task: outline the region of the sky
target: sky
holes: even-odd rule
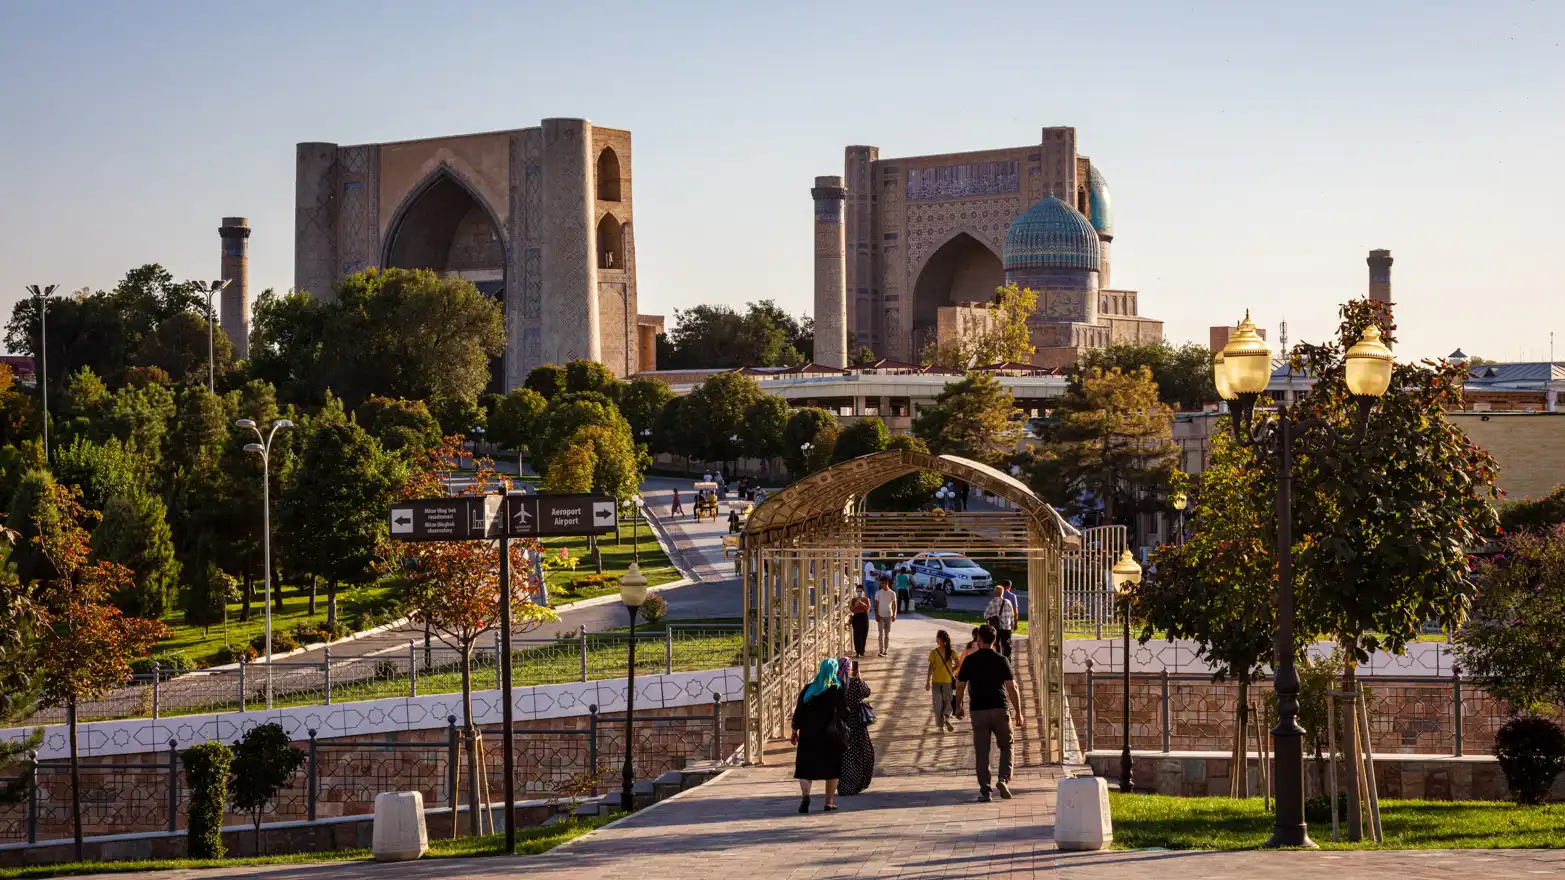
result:
[[[1074,125],[1079,147],[1108,177],[1115,205],[1114,286],[1139,290],[1142,315],[1164,319],[1169,340],[1205,342],[1209,325],[1235,322],[1247,309],[1266,328],[1286,319],[1292,340],[1322,340],[1336,328],[1338,304],[1365,291],[1369,248],[1391,249],[1401,357],[1441,357],[1456,348],[1496,360],[1547,359],[1555,329],[1565,361],[1565,53],[1565,2],[1150,2],[613,2],[321,0],[251,3],[0,1],[0,314],[7,316],[28,283],[104,289],[140,263],[161,262],[180,278],[217,278],[221,217],[251,218],[251,294],[291,285],[296,142],[365,143],[527,127],[546,117],[579,117],[632,132],[640,312],[668,314],[698,304],[772,300],[798,314],[812,304],[811,185],[816,174],[842,174],[844,145],[873,144],[887,157],[1035,144],[1044,126]]]

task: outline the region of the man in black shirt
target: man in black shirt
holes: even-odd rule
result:
[[[993,650],[996,639],[996,631],[987,624],[978,628],[980,648],[963,661],[957,675],[956,696],[956,716],[962,718],[962,695],[969,692],[977,775],[980,791],[979,802],[991,802],[990,772],[989,761],[992,735],[1000,750],[998,781],[995,788],[1003,799],[1012,797],[1009,785],[1012,769],[1012,735],[1007,709],[1007,702],[1018,729],[1026,728],[1019,696],[1008,660]]]

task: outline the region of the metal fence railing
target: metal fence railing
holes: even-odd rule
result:
[[[407,645],[366,655],[336,657],[325,647],[322,661],[243,662],[233,668],[190,671],[163,670],[155,662],[151,673],[139,674],[103,698],[78,704],[78,721],[101,721],[146,717],[154,719],[201,713],[223,713],[273,707],[332,704],[351,701],[460,692],[462,684],[462,652],[437,642],[408,641]],[[629,632],[588,632],[584,628],[550,637],[513,638],[513,683],[519,687],[620,678],[626,676]],[[637,632],[636,672],[643,675],[723,668],[741,663],[742,629],[738,624],[670,624],[661,631]],[[474,647],[470,667],[473,690],[498,688],[499,635]],[[64,708],[39,711],[26,720],[28,724],[64,723]]]
[[[1359,676],[1357,680],[1366,693],[1372,751],[1385,754],[1447,754],[1455,756],[1490,753],[1494,735],[1509,716],[1509,706],[1458,674],[1443,676]],[[1131,674],[1130,736],[1132,749],[1171,751],[1226,751],[1231,748],[1237,719],[1239,684],[1232,681],[1214,681],[1209,674],[1164,672]],[[1075,718],[1085,720],[1080,738],[1086,750],[1122,748],[1125,737],[1123,673],[1098,674],[1088,659],[1085,674],[1067,687]],[[1253,709],[1264,710],[1271,687],[1269,676],[1251,683],[1248,703]]]
[[[1066,552],[1062,559],[1062,609],[1064,630],[1069,635],[1084,635],[1102,639],[1106,631],[1112,637],[1117,631],[1118,617],[1111,577],[1112,566],[1127,546],[1128,528],[1120,525],[1083,528],[1080,548]]]
[[[420,791],[427,809],[467,806],[463,745],[456,716],[449,716],[443,737],[413,740],[346,741],[319,738],[315,730],[309,731],[305,765],[272,805],[265,821],[306,821],[372,813],[376,794],[395,791]],[[617,790],[625,739],[623,719],[603,720],[594,704],[579,727],[515,727],[514,766],[517,795],[526,798],[569,798]],[[165,760],[117,763],[108,758],[79,763],[84,830],[88,836],[178,830],[187,826],[189,794],[176,741],[170,739]],[[633,719],[635,778],[650,779],[694,761],[722,761],[739,742],[740,732],[726,737],[724,703],[717,693],[706,707],[694,706],[679,714],[642,714]],[[33,759],[27,765],[25,796],[15,803],[0,803],[0,841],[34,843],[72,836],[70,766],[66,759]],[[484,733],[484,768],[491,792],[503,791],[503,757],[498,730]],[[249,821],[248,817],[228,816],[229,825]]]

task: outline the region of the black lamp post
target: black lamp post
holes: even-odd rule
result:
[[[1131,636],[1129,590],[1139,582],[1142,569],[1126,548],[1111,570],[1112,585],[1121,598],[1123,626],[1123,741],[1121,759],[1120,791],[1128,793],[1133,791],[1133,781],[1130,727],[1130,699],[1131,677],[1130,671],[1131,649]]]
[[[636,624],[640,609],[647,596],[647,580],[634,561],[620,581],[620,594],[630,618],[625,725],[625,751],[622,775],[622,788],[621,805],[628,813],[634,809],[633,725],[635,690],[635,672]]]
[[[1176,544],[1183,546],[1185,536],[1184,521],[1185,511],[1188,504],[1188,498],[1185,493],[1179,492],[1172,497],[1172,504],[1177,513],[1177,527]]]
[[[1287,403],[1278,404],[1274,417],[1255,419],[1256,403],[1269,385],[1272,369],[1270,348],[1257,332],[1247,313],[1232,339],[1214,359],[1214,379],[1219,395],[1232,404],[1231,420],[1236,441],[1274,459],[1278,466],[1277,529],[1278,625],[1273,662],[1279,719],[1272,731],[1275,749],[1277,809],[1273,836],[1264,844],[1268,847],[1316,847],[1308,836],[1304,813],[1303,730],[1297,721],[1300,684],[1296,668],[1295,609],[1292,569],[1292,476],[1295,440],[1312,441],[1329,448],[1337,444],[1356,445],[1362,442],[1374,402],[1390,387],[1392,354],[1381,340],[1378,326],[1368,325],[1361,339],[1345,353],[1345,381],[1357,407],[1355,430],[1351,436],[1340,436],[1334,426],[1318,418],[1296,419]]]

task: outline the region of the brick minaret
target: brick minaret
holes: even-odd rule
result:
[[[1391,268],[1393,261],[1390,250],[1379,249],[1370,251],[1367,260],[1369,271],[1369,300],[1392,304],[1391,279]]]
[[[825,366],[845,368],[849,360],[848,342],[844,210],[846,191],[841,177],[833,176],[815,177],[815,185],[811,190],[815,208],[814,341],[814,361]]]
[[[251,232],[246,217],[224,217],[219,231],[222,243],[220,271],[222,280],[229,282],[221,294],[221,326],[231,343],[236,361],[248,358],[249,313],[248,270],[248,239]]]

